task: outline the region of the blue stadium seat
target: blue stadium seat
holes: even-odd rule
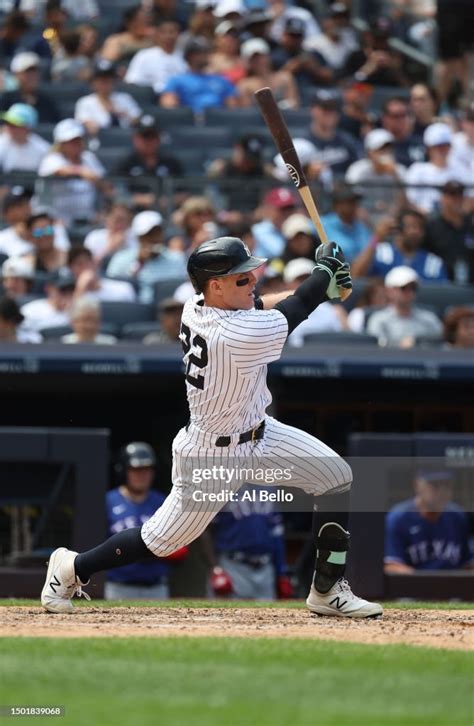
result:
[[[124,147],[111,147],[99,148],[95,154],[99,160],[110,174],[116,173],[120,165],[128,155],[130,152],[130,147],[128,145]]]
[[[455,306],[474,306],[474,285],[458,285],[450,283],[427,283],[420,285],[417,296],[417,303],[425,306],[429,305],[441,318],[449,308]]]
[[[128,83],[122,81],[117,83],[115,90],[121,92],[130,94],[141,108],[147,105],[156,103],[156,94],[151,86],[140,85]]]
[[[315,345],[325,344],[360,345],[377,345],[377,338],[374,336],[361,333],[356,333],[344,331],[339,332],[330,332],[312,333],[304,336],[304,344],[317,344]]]
[[[104,128],[99,130],[98,138],[100,145],[100,149],[112,147],[118,147],[122,150],[126,148],[129,152],[131,149],[131,144],[132,130],[118,127],[113,127],[111,128]]]
[[[144,113],[150,114],[155,118],[160,129],[172,129],[183,126],[190,127],[194,126],[194,113],[189,107],[181,107],[170,109],[162,108],[156,105],[151,106],[147,106],[143,108]]]
[[[106,323],[112,323],[121,327],[129,323],[142,322],[149,322],[156,321],[155,307],[154,304],[148,304],[137,302],[102,302],[101,307],[102,320]]]
[[[63,336],[71,333],[74,331],[70,326],[65,325],[61,326],[53,326],[45,328],[40,332],[45,341],[55,342]],[[118,337],[120,327],[116,324],[103,322],[100,327],[100,333]]]
[[[193,149],[197,148],[205,150],[211,149],[217,146],[231,146],[232,140],[232,135],[228,128],[210,127],[194,127],[190,128],[184,127],[176,127],[178,128],[168,130],[171,139],[171,143],[179,149]]]
[[[171,279],[156,282],[154,285],[154,302],[156,306],[164,299],[168,297],[172,297],[175,291],[182,283],[187,281],[187,278],[169,278]]]
[[[136,323],[130,323],[123,326],[121,332],[120,340],[142,341],[147,334],[160,332],[160,326],[158,322],[138,322]]]

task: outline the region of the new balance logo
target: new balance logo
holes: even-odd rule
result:
[[[335,604],[335,607],[339,610],[343,608],[347,603],[347,600],[340,602],[340,600],[339,596],[337,596],[329,603],[331,606]]]
[[[53,581],[51,583],[50,581],[50,586],[54,593],[56,594],[56,587],[60,586],[60,583],[57,577],[58,576],[55,576]]]

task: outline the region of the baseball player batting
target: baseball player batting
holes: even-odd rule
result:
[[[50,612],[71,612],[73,595],[89,597],[82,589],[94,573],[118,567],[153,556],[167,556],[196,539],[212,521],[217,510],[204,502],[188,507],[196,487],[189,472],[189,462],[208,468],[245,462],[270,461],[275,468],[292,470],[291,484],[326,503],[316,511],[313,519],[316,550],[315,574],[306,603],[310,611],[321,615],[361,618],[381,616],[383,607],[354,596],[344,574],[350,534],[347,530],[352,471],[345,461],[325,444],[309,434],[266,415],[271,399],[266,383],[267,365],[279,358],[288,335],[326,298],[340,298],[341,289],[351,288],[350,270],[337,243],[329,243],[318,248],[314,271],[297,289],[257,298],[255,294],[258,270],[267,260],[252,256],[246,245],[238,238],[222,237],[202,244],[193,251],[188,262],[188,272],[196,293],[184,306],[180,337],[183,345],[187,394],[190,414],[189,424],[179,431],[173,442],[172,490],[163,504],[144,525],[117,533],[95,548],[80,554],[64,548],[57,549],[51,555],[41,598],[42,605]]]

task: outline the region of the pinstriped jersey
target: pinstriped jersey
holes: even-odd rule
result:
[[[196,295],[186,302],[183,310],[180,337],[183,346],[186,371],[186,385],[191,423],[206,432],[224,435],[248,431],[261,422],[272,399],[266,383],[267,364],[279,358],[288,334],[288,324],[284,315],[278,310],[225,310],[204,306],[202,296]]]

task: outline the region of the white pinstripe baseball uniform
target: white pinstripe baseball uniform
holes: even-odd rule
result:
[[[328,492],[343,491],[349,488],[352,478],[350,467],[340,456],[322,442],[307,433],[278,421],[265,414],[272,398],[266,383],[267,365],[280,357],[288,332],[288,319],[278,310],[226,310],[204,306],[202,295],[196,295],[185,304],[182,318],[181,339],[183,343],[187,393],[190,410],[190,424],[178,432],[173,442],[173,488],[163,505],[142,527],[142,537],[148,548],[158,556],[164,556],[191,542],[203,532],[217,512],[205,502],[189,508],[186,504],[196,486],[189,477],[189,461],[193,467],[232,466],[241,459],[256,465],[260,461],[277,469],[292,468],[290,484],[316,496]],[[264,420],[266,425],[261,440],[238,443],[241,434],[257,427]],[[224,436],[229,438],[228,446],[216,445],[217,440]],[[223,485],[220,481],[206,485],[217,490]],[[235,483],[230,486],[237,490],[244,482]]]

